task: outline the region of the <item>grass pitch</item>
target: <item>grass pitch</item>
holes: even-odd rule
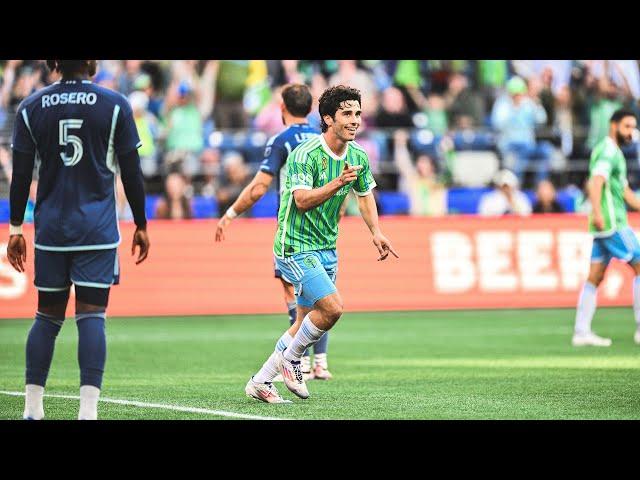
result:
[[[573,309],[477,311],[346,313],[331,334],[329,345],[329,364],[334,380],[309,382],[311,398],[300,401],[280,383],[275,385],[294,404],[268,405],[244,396],[244,384],[268,356],[287,324],[286,315],[137,318],[109,318],[107,325],[108,356],[102,397],[125,400],[283,419],[640,419],[640,348],[632,340],[635,325],[631,308],[599,308],[593,325],[598,334],[614,339],[610,348],[570,347],[574,313]],[[0,320],[0,391],[24,392],[24,347],[31,320]],[[78,396],[77,334],[73,319],[69,317],[59,335],[46,393]],[[100,402],[100,419],[222,419],[224,415]],[[45,398],[45,412],[47,419],[74,419],[77,415],[78,399]],[[0,394],[0,419],[20,419],[23,407],[23,397]]]

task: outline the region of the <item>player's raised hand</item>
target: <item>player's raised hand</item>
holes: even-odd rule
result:
[[[388,256],[390,252],[397,258],[399,258],[391,243],[385,236],[381,234],[373,235],[373,242],[380,254],[378,261],[385,260]]]
[[[222,242],[225,238],[225,233],[224,235],[225,230],[230,224],[232,220],[225,214],[220,218],[216,227],[215,240],[217,242]]]
[[[147,258],[150,246],[150,243],[146,228],[137,228],[134,234],[133,239],[132,245],[131,254],[134,255],[136,246],[139,246],[139,252],[138,257],[136,261],[136,265],[141,263]]]
[[[26,241],[22,235],[10,235],[7,250],[7,257],[11,265],[19,272],[25,272],[24,265],[26,261]]]
[[[362,165],[349,166],[348,163],[345,163],[345,166],[340,177],[338,177],[341,185],[346,185],[344,184],[350,183],[357,180],[358,174],[357,172],[362,169]]]

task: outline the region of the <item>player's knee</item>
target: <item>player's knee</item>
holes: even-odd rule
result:
[[[332,302],[325,308],[324,315],[327,320],[333,324],[337,322],[341,316],[343,312],[343,307],[342,302],[336,301]]]
[[[101,288],[76,286],[76,312],[81,313],[96,311],[104,311],[108,304],[110,288]]]
[[[69,289],[62,291],[49,292],[43,291],[38,291],[38,311],[45,314],[53,316],[57,318],[65,318],[66,311],[69,295]]]

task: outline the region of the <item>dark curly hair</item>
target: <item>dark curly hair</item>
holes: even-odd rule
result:
[[[96,67],[96,60],[46,60],[47,67],[52,71],[57,71],[61,73],[63,77],[71,76],[75,74],[87,74],[92,77],[95,73]]]
[[[343,85],[331,86],[323,92],[319,99],[319,112],[321,119],[321,128],[322,132],[326,132],[328,130],[328,126],[324,120],[324,115],[330,115],[335,121],[335,114],[340,107],[341,104],[346,101],[358,101],[361,106],[361,95],[360,90]]]

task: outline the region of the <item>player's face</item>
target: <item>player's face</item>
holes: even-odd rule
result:
[[[328,116],[325,120],[336,136],[344,142],[354,140],[357,131],[361,124],[361,112],[360,102],[353,100],[355,101],[345,101],[341,103],[335,115],[335,120]]]
[[[637,126],[636,118],[632,116],[628,116],[621,119],[618,125],[616,133],[618,143],[621,145],[629,144],[632,140],[632,135]]]

